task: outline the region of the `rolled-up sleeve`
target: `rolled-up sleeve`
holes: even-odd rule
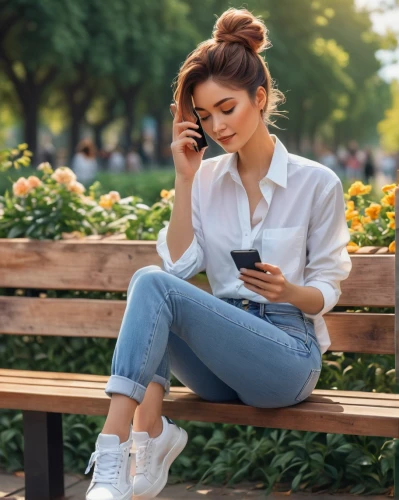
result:
[[[163,269],[167,272],[182,279],[189,279],[205,269],[206,267],[204,248],[204,239],[201,222],[199,202],[199,187],[198,172],[194,179],[192,190],[192,221],[194,233],[193,239],[190,245],[180,258],[174,262],[172,261],[167,243],[167,237],[168,225],[159,232],[156,246],[157,251],[163,262]]]
[[[341,294],[340,282],[348,277],[352,267],[352,263],[346,248],[350,237],[345,215],[345,205],[341,181],[334,179],[324,190],[313,211],[308,233],[307,246],[307,261],[304,273],[304,284],[319,289],[324,297],[324,304],[322,310],[315,315],[306,315],[312,317],[316,317],[324,314],[332,309],[337,303]]]

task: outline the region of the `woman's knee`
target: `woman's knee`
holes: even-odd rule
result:
[[[159,266],[155,265],[151,265],[140,268],[133,275],[130,281],[127,292],[127,295],[129,295],[132,288],[139,278],[150,273],[157,272],[164,272]]]

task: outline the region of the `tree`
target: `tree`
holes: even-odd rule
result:
[[[84,18],[82,8],[83,1],[71,0],[67,2],[52,2],[48,0],[0,0],[0,63],[2,68],[14,87],[24,119],[24,140],[28,143],[32,151],[36,153],[37,145],[38,112],[46,92],[58,74],[61,60],[64,67],[71,67],[78,58],[81,44],[85,35],[82,23]]]

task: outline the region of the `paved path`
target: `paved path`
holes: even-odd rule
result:
[[[195,491],[192,484],[167,485],[163,491],[157,498],[160,500],[209,500],[258,499],[265,498],[261,491],[255,489],[255,484],[243,483],[232,489],[212,487],[204,486]],[[23,474],[12,475],[0,471],[0,497],[9,500],[25,500],[24,485],[24,479]],[[391,497],[385,496],[372,496],[362,497],[351,495],[332,495],[324,493],[313,494],[281,492],[270,495],[269,498],[278,498],[282,499],[288,497],[295,500],[325,499],[336,500],[355,500],[361,498],[369,500],[386,500]],[[70,475],[65,475],[66,496],[66,500],[84,500],[89,483],[87,479],[80,476]]]

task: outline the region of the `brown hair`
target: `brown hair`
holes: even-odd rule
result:
[[[76,152],[80,152],[84,154],[88,157],[91,158],[95,158],[96,156],[96,149],[94,144],[92,140],[87,138],[86,139],[82,139],[78,144],[76,148]]]
[[[213,31],[213,38],[200,43],[194,51],[190,53],[181,67],[175,82],[174,98],[181,110],[183,119],[188,116],[192,117],[192,96],[195,85],[201,83],[211,78],[216,82],[234,89],[246,89],[252,102],[254,102],[257,90],[260,85],[265,88],[267,95],[267,101],[262,111],[264,120],[267,125],[275,125],[270,119],[271,115],[282,115],[277,110],[277,106],[285,100],[283,93],[273,87],[274,83],[271,78],[269,70],[264,59],[258,54],[271,46],[267,36],[268,30],[262,21],[247,10],[230,8],[221,15],[216,22]]]

